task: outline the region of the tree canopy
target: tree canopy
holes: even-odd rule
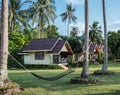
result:
[[[109,48],[108,49],[110,54],[112,54],[112,57],[115,58],[120,57],[118,55],[120,52],[119,53],[120,43],[120,32],[118,31],[109,31],[108,34],[108,46]]]
[[[99,22],[95,21],[94,21],[92,25],[90,25],[90,31],[89,35],[90,37],[90,41],[92,41],[94,43],[101,43],[103,39],[102,34],[101,26],[98,26]]]

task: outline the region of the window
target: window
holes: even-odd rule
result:
[[[43,60],[44,58],[44,53],[42,52],[35,52],[35,60]]]

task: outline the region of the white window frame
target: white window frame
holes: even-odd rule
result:
[[[43,52],[35,52],[35,60],[44,60],[45,56],[45,53]]]

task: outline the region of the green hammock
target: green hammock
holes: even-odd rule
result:
[[[65,76],[75,71],[73,70],[68,70],[64,72],[55,76],[49,77],[44,77],[31,72],[31,74],[40,80],[41,79],[48,81],[54,81],[60,79]]]
[[[28,72],[30,73],[35,77],[40,80],[41,79],[48,81],[54,81],[59,79],[73,72],[75,71],[70,69],[69,69],[64,72],[61,73],[55,76],[49,77],[44,77],[40,75],[34,73],[30,71],[25,67],[16,59],[9,53],[7,54],[16,62],[24,69]]]

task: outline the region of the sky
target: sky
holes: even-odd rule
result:
[[[61,18],[60,14],[66,11],[66,4],[72,3],[73,8],[77,9],[76,10],[75,13],[74,13],[77,18],[77,23],[71,23],[71,26],[73,26],[73,25],[79,28],[80,34],[79,32],[79,36],[82,35],[83,32],[81,31],[84,31],[85,20],[84,15],[84,0],[55,0],[55,5],[56,9],[57,17],[55,20],[55,24],[58,28],[60,33],[60,35],[67,35],[67,21],[66,23],[62,22],[62,18]],[[107,31],[116,31],[120,29],[120,0],[105,0],[106,6],[106,10],[107,26]],[[97,21],[99,22],[99,26],[101,26],[102,27],[102,31],[103,31],[103,22],[102,5],[102,0],[89,0],[89,24],[92,25],[93,21]],[[26,6],[23,7],[26,8]],[[0,1],[1,3],[1,0]]]
[[[55,21],[55,25],[59,28],[60,35],[67,35],[67,22],[62,22],[62,18],[61,18],[60,14],[66,11],[66,4],[72,3],[72,6],[76,9],[75,13],[74,13],[77,18],[77,23],[71,23],[71,26],[73,26],[73,25],[78,27],[80,32],[79,36],[80,34],[81,36],[83,32],[81,31],[84,31],[84,27],[85,23],[84,16],[84,0],[55,0],[55,3],[57,15],[58,16]],[[120,29],[120,0],[105,0],[106,6],[106,10],[107,26],[107,31],[118,31],[116,30]],[[92,25],[93,21],[97,21],[99,22],[99,26],[101,26],[102,27],[102,31],[103,31],[103,22],[102,5],[102,0],[89,0],[89,24]]]

